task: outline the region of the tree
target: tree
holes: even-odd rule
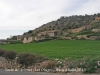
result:
[[[30,30],[28,32],[29,34],[33,32],[34,31]]]
[[[4,55],[5,58],[7,59],[11,59],[12,60],[16,58],[17,53],[15,51],[11,50],[10,51],[6,51]]]

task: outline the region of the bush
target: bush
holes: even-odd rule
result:
[[[0,56],[3,56],[5,53],[6,52],[2,49],[0,49]]]
[[[97,69],[94,67],[97,66],[97,62],[95,61],[91,61],[87,63],[86,71],[83,72],[86,73],[95,73]]]
[[[11,50],[9,51],[5,51],[4,57],[7,59],[11,59],[11,60],[15,59],[15,58],[17,54],[15,51]]]
[[[32,33],[32,30],[29,30],[28,32],[29,34]]]
[[[35,64],[36,59],[34,54],[28,53],[22,53],[18,55],[18,60],[17,58],[18,63],[19,63],[26,67],[33,65],[34,62]]]

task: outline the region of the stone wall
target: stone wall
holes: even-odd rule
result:
[[[46,39],[45,36],[36,36],[35,39],[35,41],[43,40]]]
[[[92,29],[93,32],[100,32],[100,29]]]
[[[34,37],[30,37],[32,36],[28,37],[24,37],[23,41],[21,42],[25,43],[29,43],[33,41],[34,39]]]
[[[68,32],[76,33],[81,31],[85,29],[86,27],[87,26],[82,26],[82,27],[74,29],[69,29]]]

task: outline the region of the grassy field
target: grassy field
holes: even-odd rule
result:
[[[40,42],[36,43],[24,44],[10,44],[2,45],[2,48],[8,50],[14,50],[19,53],[22,52],[29,52],[39,55],[44,55],[50,58],[58,58],[63,59],[69,57],[73,59],[77,59],[76,58],[78,59],[83,57],[86,56],[96,57],[96,56],[100,55],[100,42],[99,40],[95,41],[91,40],[50,40],[52,41]]]

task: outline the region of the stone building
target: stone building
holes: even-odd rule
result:
[[[15,36],[14,35],[11,39],[11,40],[15,40],[19,41],[22,40],[23,36],[19,35]]]
[[[26,36],[28,37],[24,37],[22,41],[24,43],[29,43],[33,41],[34,39],[34,37],[30,36]]]
[[[53,37],[59,37],[60,35],[60,31],[58,30],[52,30],[50,31],[46,31],[38,33],[36,37],[35,38],[36,41],[48,39],[51,39]]]
[[[44,36],[36,36],[35,39],[35,41],[43,40],[47,38]]]
[[[46,31],[38,33],[37,36],[40,36],[45,35],[43,36],[48,35],[50,37],[56,37],[60,35],[60,31],[58,30],[52,30],[50,31]]]
[[[19,36],[16,36],[17,40],[22,40],[23,37],[21,35],[17,35]]]

